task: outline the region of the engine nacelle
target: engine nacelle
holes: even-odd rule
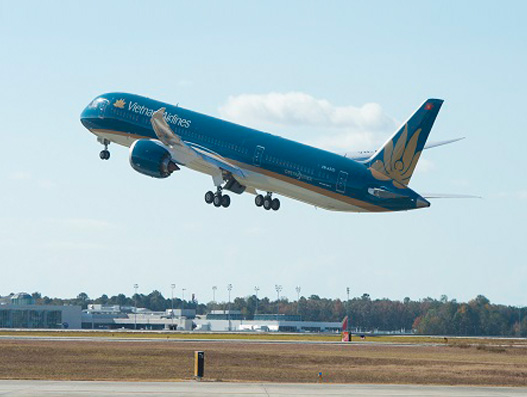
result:
[[[140,173],[156,178],[165,178],[171,175],[173,171],[180,169],[174,162],[168,150],[163,145],[161,142],[145,139],[141,139],[136,141],[131,145],[130,150],[129,160],[133,169]]]

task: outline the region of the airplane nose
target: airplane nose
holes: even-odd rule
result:
[[[430,202],[421,197],[416,199],[416,208],[423,208],[430,207]]]
[[[80,120],[83,125],[88,129],[94,128],[93,127],[92,122],[96,117],[94,110],[94,109],[89,106],[87,106],[82,112],[80,116]]]
[[[104,119],[105,110],[108,104],[109,104],[109,100],[103,97],[97,97],[83,110],[80,116],[81,123],[88,129],[96,128],[96,124],[101,120],[99,119]]]
[[[80,120],[85,119],[91,116],[91,112],[92,113],[89,105],[83,109],[83,110],[80,116]]]

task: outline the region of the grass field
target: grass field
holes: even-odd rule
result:
[[[200,339],[223,340],[244,340],[287,341],[302,340],[328,342],[341,342],[340,334],[331,335],[315,333],[311,334],[263,333],[251,333],[247,332],[241,333],[196,332],[124,331],[90,331],[74,331],[18,330],[14,331],[4,330],[0,332],[0,337],[7,336],[54,337],[104,338],[113,337],[123,339]],[[353,335],[353,343],[367,343],[371,342],[380,343],[415,344],[434,344],[463,345],[467,344],[476,345],[497,345],[502,346],[523,345],[527,346],[527,338],[487,338],[453,337],[448,338],[432,336],[406,335],[402,336],[378,335],[373,336],[369,335],[363,340],[357,335]]]
[[[415,345],[410,343],[403,345],[354,343],[346,345],[326,344],[255,344],[242,341],[229,343],[167,340],[165,334],[162,340],[145,343],[138,341],[105,342],[96,338],[87,341],[0,339],[0,379],[20,379],[158,381],[191,380],[194,350],[204,350],[206,355],[205,380],[224,381],[316,382],[318,373],[323,372],[323,382],[354,383],[395,383],[418,384],[527,386],[527,347],[485,343],[471,344],[471,340],[440,345]]]

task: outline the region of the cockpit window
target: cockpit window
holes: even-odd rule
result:
[[[109,100],[99,97],[92,101],[88,107],[93,109],[97,109],[98,108],[102,105],[105,105],[109,103]]]

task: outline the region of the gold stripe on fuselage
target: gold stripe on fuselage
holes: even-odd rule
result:
[[[259,167],[222,156],[227,161],[241,168],[273,178],[322,195],[353,206],[363,209],[370,212],[386,212],[390,210],[373,204],[356,199],[331,191],[303,182],[291,177],[284,175]],[[119,131],[103,129],[93,129],[89,131],[95,134],[102,133],[100,134],[116,135],[132,139],[129,146],[130,146],[134,139],[152,139],[152,138]]]
[[[380,212],[389,211],[387,209],[356,199],[334,192],[315,186],[281,174],[248,164],[229,159],[228,160],[239,167],[271,177],[302,188],[334,199],[363,209],[372,212]]]

